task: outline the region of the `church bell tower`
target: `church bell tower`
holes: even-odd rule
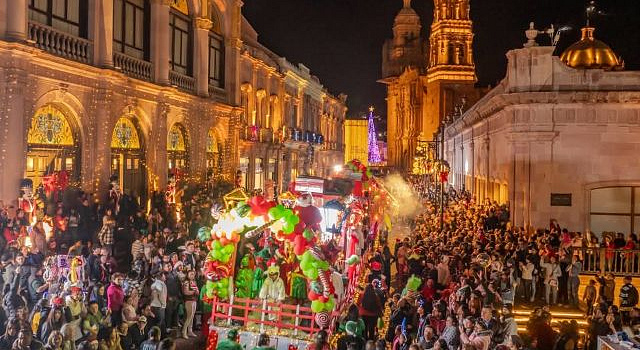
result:
[[[464,98],[475,100],[474,96],[478,94],[474,87],[476,79],[472,45],[473,39],[472,22],[470,18],[470,0],[434,0],[434,17],[431,27],[429,42],[429,61],[426,73],[426,87],[428,96],[423,113],[423,124],[422,137],[428,141],[436,133],[443,119],[454,111],[454,107]]]

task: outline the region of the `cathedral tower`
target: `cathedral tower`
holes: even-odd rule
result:
[[[382,77],[385,78],[393,76],[399,76],[408,67],[421,68],[425,66],[426,52],[426,44],[420,36],[422,28],[420,18],[413,8],[411,8],[411,0],[403,0],[403,7],[395,18],[393,28],[393,39],[386,40],[383,47],[383,54]]]
[[[478,91],[474,89],[476,79],[472,45],[473,39],[472,22],[470,18],[470,0],[434,0],[434,18],[429,39],[429,62],[426,77],[426,84],[429,97],[424,111],[425,127],[422,131],[422,136],[430,139],[437,130],[443,118],[448,114],[452,113],[456,104],[465,96],[467,100],[475,102]]]
[[[452,113],[455,105],[459,103],[464,96],[469,103],[477,101],[480,91],[473,88],[476,78],[472,50],[472,23],[469,16],[469,0],[434,0],[434,20],[431,26],[431,34],[428,40],[421,36],[421,27],[419,15],[410,7],[410,0],[403,0],[403,7],[395,18],[393,29],[393,38],[386,41],[383,48],[382,83],[387,86],[387,127],[388,151],[387,165],[406,172],[412,168],[418,144],[422,141],[431,141],[441,122],[447,114]]]

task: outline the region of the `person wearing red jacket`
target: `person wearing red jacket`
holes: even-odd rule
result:
[[[113,324],[119,324],[122,318],[121,313],[122,308],[124,301],[124,292],[122,288],[124,277],[121,273],[114,273],[112,276],[111,283],[107,290],[107,309],[111,312]]]

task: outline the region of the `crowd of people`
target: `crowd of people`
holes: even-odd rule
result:
[[[597,336],[611,336],[626,340],[636,336],[640,319],[637,288],[627,276],[614,304],[615,281],[609,265],[635,265],[631,254],[608,254],[616,249],[635,249],[638,238],[633,234],[606,238],[600,244],[594,236],[568,231],[552,220],[550,227],[530,233],[524,229],[510,226],[508,207],[488,201],[477,203],[466,192],[450,196],[443,215],[437,205],[427,203],[423,212],[411,220],[410,235],[391,244],[382,231],[378,251],[372,251],[374,245],[367,244],[370,272],[358,303],[351,305],[336,330],[340,336],[335,344],[330,344],[328,332],[321,330],[308,348],[312,350],[329,350],[335,345],[338,350],[519,349],[576,349],[579,342],[594,350]],[[152,196],[149,213],[130,197],[119,192],[100,202],[87,193],[78,192],[29,211],[20,206],[2,205],[0,213],[0,279],[3,307],[0,311],[0,349],[86,349],[131,350],[174,349],[176,338],[195,338],[197,328],[207,331],[207,306],[200,302],[204,277],[201,268],[205,251],[196,238],[198,229],[213,224],[211,209],[214,199],[204,190],[183,198],[180,210],[161,193]],[[588,319],[585,338],[580,338],[577,322],[551,325],[551,307],[564,306],[576,309],[583,307]],[[600,258],[606,268],[596,275],[579,296],[580,274],[585,264],[601,264]],[[513,312],[520,303],[532,309],[525,332],[519,331]],[[231,336],[218,344],[219,350],[236,350],[237,340]],[[595,248],[605,248],[607,253],[587,262],[584,255]],[[268,335],[262,335],[258,349],[266,350],[269,346]]]
[[[0,349],[41,349],[56,350],[65,349],[150,350],[175,348],[175,338],[196,338],[195,331],[203,322],[195,316],[207,307],[198,303],[203,279],[200,268],[204,251],[195,237],[199,228],[212,223],[210,210],[213,200],[206,191],[196,192],[183,202],[181,211],[167,201],[164,193],[153,194],[149,213],[128,195],[111,191],[108,200],[98,200],[89,194],[78,191],[58,196],[59,200],[49,198],[27,210],[20,206],[2,205],[0,209],[0,251],[2,270],[0,282],[3,306],[0,310]],[[205,333],[209,327],[201,327]]]
[[[614,306],[613,275],[609,273],[595,276],[582,295],[578,294],[584,251],[589,247],[581,233],[562,229],[554,220],[549,227],[529,234],[522,228],[510,226],[508,207],[488,201],[477,203],[467,194],[461,193],[451,200],[442,216],[436,205],[426,204],[426,210],[412,221],[411,235],[395,242],[393,253],[386,241],[370,260],[371,272],[360,305],[354,305],[343,321],[344,334],[338,344],[338,349],[373,349],[387,345],[393,350],[462,349],[578,349],[578,343],[593,349],[599,335],[609,335],[621,339],[632,338],[639,330],[638,293],[628,276],[619,294],[619,304]],[[551,325],[551,308],[563,306],[577,310],[585,305],[589,318],[586,338],[579,337],[579,324],[575,321]],[[519,331],[513,312],[516,304],[533,310],[525,331]],[[385,310],[390,318],[383,324]],[[397,274],[389,276],[393,265]],[[636,242],[635,234],[627,239]]]

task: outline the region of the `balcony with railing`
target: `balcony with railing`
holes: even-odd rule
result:
[[[128,55],[118,52],[114,52],[113,57],[114,65],[115,67],[131,77],[143,80],[152,81],[153,77],[153,64],[144,60],[132,57]]]
[[[190,93],[195,93],[195,78],[182,74],[172,70],[169,70],[169,78],[171,85],[175,86],[180,89]]]
[[[30,21],[28,25],[28,39],[33,42],[35,47],[61,57],[79,62],[88,64],[92,63],[92,43],[88,40],[57,30],[49,26]]]
[[[595,248],[585,247],[581,248],[572,248],[572,255],[577,254],[581,259],[583,263],[583,273],[590,274],[601,273],[612,273],[615,275],[625,275],[640,276],[640,249],[618,249],[594,247]]]

